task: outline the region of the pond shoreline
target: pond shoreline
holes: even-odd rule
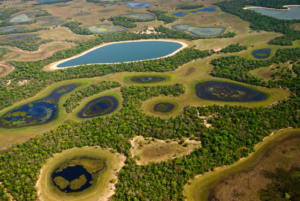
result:
[[[290,10],[290,8],[284,9],[278,9],[265,7],[253,6],[249,7],[245,7],[242,9],[246,10],[250,8],[262,8],[270,10],[279,10],[286,11]],[[300,5],[285,5],[282,7],[289,7],[296,6],[300,6]]]
[[[150,39],[152,40],[135,40],[123,41],[107,43],[99,45],[81,53],[81,54],[75,56],[62,60],[56,62],[48,65],[49,67],[50,65],[50,70],[63,69],[67,68],[80,66],[81,65],[62,67],[58,67],[58,65],[65,62],[82,56],[86,54],[99,48],[113,44],[124,43],[136,42],[153,41],[161,41],[170,42],[174,42],[178,43],[182,45],[183,46],[170,54],[162,57],[156,58],[154,59],[158,59],[168,57],[173,55],[177,53],[188,46],[189,45],[185,43],[180,41],[170,40],[163,39],[161,40],[156,40]],[[103,64],[118,64],[122,62],[117,62],[119,63],[99,63],[87,64],[85,65]],[[144,60],[139,60],[135,61],[123,62],[124,63],[137,62],[142,61]],[[149,60],[155,60],[153,59],[146,59]]]

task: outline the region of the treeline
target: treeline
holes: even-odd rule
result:
[[[10,31],[2,32],[0,32],[0,35],[6,35],[20,33],[27,33],[36,32],[42,30],[49,30],[49,28],[35,28],[33,29],[18,29]]]
[[[230,32],[223,34],[216,37],[217,38],[232,38],[236,36],[237,34],[234,32]]]
[[[151,10],[147,10],[147,11],[156,15],[157,19],[157,20],[162,21],[165,23],[163,24],[168,24],[176,21],[178,19],[174,17],[171,17],[164,14],[168,13],[165,11]]]
[[[71,1],[73,0],[57,0],[55,1],[51,1],[43,2],[39,2],[35,4],[31,4],[34,6],[39,5],[47,5],[61,3],[66,3]]]
[[[300,3],[300,1],[298,0],[275,0],[277,1],[271,0],[265,0],[261,1],[251,1],[252,4],[251,5],[255,6],[264,7],[280,9],[286,9],[288,8],[282,6],[286,5],[295,5],[295,4],[299,5]]]
[[[45,40],[39,37],[31,37],[33,38],[22,39],[16,40],[12,40],[2,41],[1,40],[0,45],[5,45],[10,46],[17,47],[23,50],[32,51],[38,50],[39,47],[43,44],[45,44],[53,41],[54,40],[50,39]]]
[[[121,86],[118,82],[102,81],[104,82],[100,82],[92,84],[87,87],[75,92],[75,93],[68,97],[68,98],[63,106],[64,106],[67,113],[69,113],[73,111],[80,103],[84,98],[89,97],[95,94],[97,94],[103,91]]]
[[[182,9],[183,10],[196,9],[204,7],[204,5],[178,5],[177,7],[176,5],[176,10]]]
[[[10,201],[10,197],[5,193],[5,189],[0,183],[0,197],[2,201]]]
[[[125,17],[110,17],[108,20],[108,21],[112,21],[114,25],[118,25],[128,28],[134,28],[138,25],[134,24],[134,22],[148,22],[156,20],[154,19],[136,19]]]
[[[253,30],[258,31],[264,30],[265,31],[272,32],[270,31],[279,32],[285,34],[285,36],[279,37],[269,41],[269,44],[274,45],[292,45],[292,41],[300,39],[300,31],[293,30],[290,26],[295,23],[299,23],[300,20],[282,20],[267,16],[261,14],[251,10],[243,9],[246,5],[263,6],[273,6],[277,8],[281,6],[288,1],[284,0],[273,1],[269,0],[265,1],[260,1],[250,0],[235,0],[233,1],[228,1],[216,3],[214,4],[217,5],[225,12],[233,14],[238,16],[242,19],[251,23],[249,27]],[[300,4],[298,0],[296,4]]]
[[[33,21],[21,22],[10,22],[4,21],[0,23],[0,27],[14,26],[19,25],[28,25],[36,23],[36,20],[31,20]]]
[[[230,44],[230,45],[226,47],[221,50],[220,51],[220,52],[227,53],[239,52],[245,50],[247,50],[248,46],[246,45],[241,45],[238,43],[234,44]]]
[[[17,9],[4,9],[2,12],[1,10],[2,14],[1,16],[0,14],[0,20],[5,20],[11,17],[11,15],[15,14],[23,10]]]
[[[85,28],[80,27],[80,26],[82,23],[76,21],[72,21],[61,25],[62,27],[66,27],[70,29],[73,33],[81,35],[93,35],[93,33],[87,29]]]
[[[34,15],[36,16],[35,17],[50,16],[52,15],[46,10],[38,10],[43,12],[39,14]]]

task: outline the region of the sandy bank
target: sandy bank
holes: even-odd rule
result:
[[[178,43],[182,45],[183,46],[172,53],[168,55],[162,57],[156,58],[155,59],[163,58],[171,56],[175,54],[188,46],[186,43],[178,41],[172,40],[165,40],[167,39],[159,40],[155,40],[151,39],[153,40],[134,40],[117,42],[113,42],[99,45],[80,54],[67,59],[61,60],[48,65],[46,68],[50,68],[50,70],[63,69],[71,67],[81,66],[80,65],[64,67],[58,67],[58,65],[67,61],[80,57],[84,55],[101,47],[102,47],[113,44],[122,43],[136,42],[151,41],[159,41],[174,42]],[[141,61],[143,60],[139,60],[137,61],[123,62],[125,63],[136,62]],[[96,64],[111,64],[109,63],[93,63]],[[94,65],[92,64],[85,64],[88,65]],[[154,60],[152,59],[147,59],[150,60]],[[112,64],[116,64],[118,63],[114,63]],[[119,63],[121,63],[120,61]]]
[[[248,7],[242,8],[245,10],[251,8],[262,8],[270,10],[281,10],[286,11],[290,10],[290,8],[286,9],[281,9],[269,8],[265,7],[251,6],[253,7]],[[282,7],[289,7],[296,6],[300,6],[300,5],[285,5]]]

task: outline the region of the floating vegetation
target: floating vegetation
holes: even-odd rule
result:
[[[20,30],[24,28],[22,27],[12,27],[10,28],[6,28],[1,30],[1,32],[8,32],[16,30]]]
[[[172,103],[168,102],[160,102],[153,105],[153,111],[156,112],[162,113],[166,114],[164,113],[169,113],[173,111],[175,109],[176,105]]]
[[[9,20],[9,22],[25,22],[34,20],[34,18],[29,18],[29,16],[25,14],[21,14],[21,15],[16,16]]]
[[[54,119],[58,114],[58,102],[61,96],[65,94],[70,92],[76,88],[76,85],[68,85],[57,88],[53,91],[48,97],[23,105],[3,115],[0,119],[0,127],[11,128],[29,126],[42,124],[47,123]]]
[[[136,19],[144,19],[142,20],[147,19],[154,19],[157,17],[153,14],[147,13],[130,13],[128,14],[120,15],[120,17],[126,17]]]
[[[58,167],[52,174],[53,184],[60,190],[66,193],[80,192],[90,187],[94,183],[95,183],[98,177],[101,170],[105,169],[105,161],[101,159],[92,158],[86,157],[78,157],[80,158],[75,158],[65,162]]]
[[[88,28],[91,32],[94,32],[104,34],[110,33],[123,32],[127,31],[128,30],[122,27],[116,26],[109,24],[101,24],[103,25],[92,26]]]
[[[75,16],[82,16],[89,15],[91,13],[85,12],[81,12],[83,13],[79,13]]]
[[[40,34],[29,34],[27,35],[18,35],[7,38],[9,40],[13,40],[24,39],[29,38],[36,37]]]
[[[130,81],[137,83],[148,84],[152,83],[156,83],[161,82],[167,80],[167,77],[161,76],[134,76],[130,78]]]
[[[179,12],[171,14],[176,17],[183,17],[187,14],[183,12]]]
[[[266,94],[244,86],[236,84],[224,82],[210,81],[206,81],[208,82],[203,82],[196,85],[196,88],[195,86],[197,96],[205,100],[209,100],[230,101],[243,102],[254,101],[259,101],[264,100],[267,96]]]
[[[187,24],[177,24],[179,25],[175,25],[171,27],[176,30],[186,31],[194,35],[199,36],[217,36],[223,33],[227,29],[224,27],[197,27]]]
[[[191,11],[191,13],[205,12],[215,12],[217,11],[213,8],[203,8],[205,9],[194,10],[196,11]]]
[[[150,3],[136,2],[128,2],[126,3],[125,3],[128,7],[133,8],[148,8],[153,6],[154,5]]]
[[[86,106],[78,113],[78,117],[83,118],[89,118],[98,116],[102,116],[113,112],[117,109],[119,103],[117,99],[113,96],[104,96],[93,100],[86,104]]]
[[[252,52],[252,56],[258,59],[264,59],[269,57],[271,52],[271,49],[257,49],[259,50],[255,50]]]

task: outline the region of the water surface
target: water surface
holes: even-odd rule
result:
[[[1,32],[7,32],[16,30],[20,30],[24,28],[22,27],[12,27],[10,28],[6,28],[1,30]]]
[[[269,57],[270,55],[271,49],[257,49],[259,50],[255,50],[252,52],[252,56],[253,56],[258,59],[264,59]]]
[[[136,2],[128,2],[126,3],[125,3],[128,7],[133,8],[148,8],[153,6],[154,5],[150,3]]]
[[[36,37],[40,34],[30,34],[26,35],[19,35],[13,36],[8,38],[8,40],[13,40],[24,39],[29,38]]]
[[[183,17],[187,14],[183,12],[179,12],[171,14],[176,17]]]
[[[34,18],[30,18],[29,16],[25,14],[21,14],[21,15],[16,16],[9,20],[9,22],[23,22],[30,21],[34,20]]]
[[[204,12],[215,12],[217,11],[213,8],[203,8],[205,9],[200,9],[195,11],[191,11],[191,13]]]
[[[98,48],[81,56],[62,63],[56,66],[59,67],[64,67],[81,65],[85,64],[102,63],[113,63],[128,62],[149,59],[153,59],[162,57],[170,54],[182,47],[182,44],[176,42],[166,41],[140,41],[138,42],[125,42],[112,44],[101,47]]]
[[[128,14],[120,15],[120,17],[126,17],[136,19],[144,19],[142,20],[147,19],[154,19],[157,17],[153,14],[147,13],[130,13]]]
[[[208,82],[203,82],[196,85],[196,88],[195,86],[197,96],[205,100],[229,101],[241,102],[258,101],[264,100],[267,96],[266,94],[247,87],[241,85],[230,83],[224,82],[210,81],[206,81]]]
[[[199,36],[209,37],[210,36],[217,36],[223,33],[227,29],[224,27],[197,27],[187,24],[177,24],[179,25],[175,25],[171,27],[176,30],[186,31],[194,35]]]
[[[133,82],[140,83],[144,84],[155,83],[161,82],[166,80],[168,78],[161,76],[134,76],[129,79]]]
[[[290,6],[286,8],[291,8],[288,10],[289,9],[283,10],[274,10],[263,8],[248,8],[248,10],[252,10],[256,12],[260,13],[267,16],[273,17],[278,19],[289,20],[294,20],[292,19],[300,20],[300,6]]]

